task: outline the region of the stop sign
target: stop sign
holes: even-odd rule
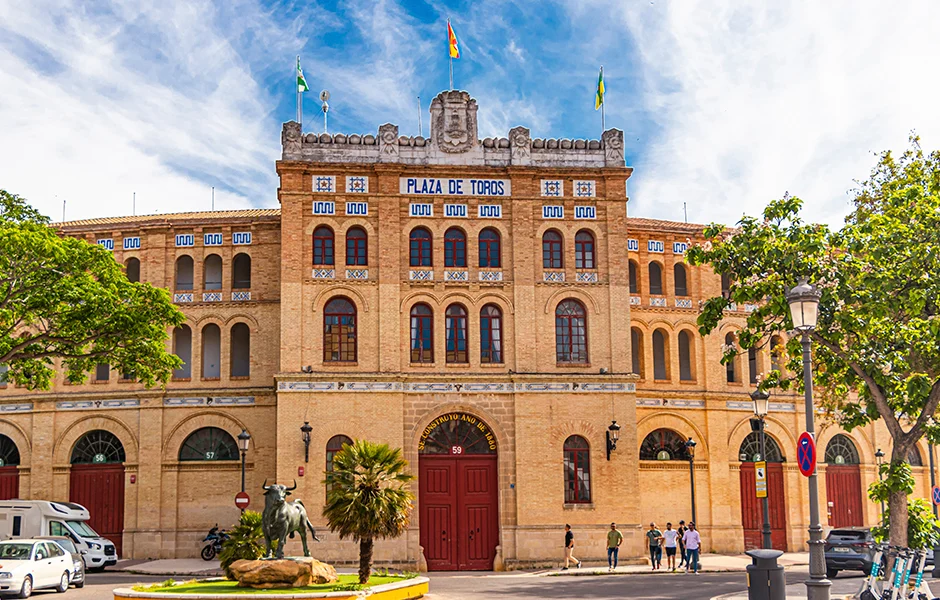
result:
[[[235,503],[236,507],[242,510],[246,509],[250,505],[250,500],[249,495],[245,492],[238,492],[235,497]]]

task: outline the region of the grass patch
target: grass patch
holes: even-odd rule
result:
[[[339,575],[339,581],[331,584],[325,584],[294,588],[271,589],[267,590],[238,587],[236,581],[220,581],[202,582],[192,581],[178,584],[172,580],[147,586],[134,586],[133,590],[162,593],[203,594],[269,594],[273,595],[306,592],[350,591],[358,588],[358,575],[354,574]],[[368,584],[364,585],[361,589],[384,584],[398,582],[412,578],[407,576],[386,575],[372,575]]]

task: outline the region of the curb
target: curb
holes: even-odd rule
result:
[[[184,573],[164,571],[157,572],[138,570],[131,568],[127,569],[122,569],[118,571],[112,571],[115,573],[122,573],[160,577],[202,578],[209,577],[220,577],[224,576],[224,572],[220,570],[216,570]]]
[[[746,590],[743,592],[736,592],[713,597],[709,600],[748,600],[748,595]],[[843,595],[834,595],[830,596],[830,600],[854,600],[857,596],[854,594],[845,594]],[[806,596],[789,596],[790,600],[802,600],[806,598]]]

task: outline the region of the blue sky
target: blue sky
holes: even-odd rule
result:
[[[479,100],[480,136],[505,136],[513,125],[527,125],[536,137],[599,137],[601,116],[592,107],[598,67],[603,63],[607,85],[607,125],[624,129],[628,163],[636,169],[630,188],[630,213],[636,216],[681,219],[685,202],[692,222],[732,222],[788,191],[805,198],[808,218],[837,225],[848,209],[848,191],[871,170],[877,150],[904,148],[909,131],[916,129],[929,149],[940,139],[939,84],[931,71],[940,55],[940,5],[927,1],[898,3],[889,15],[880,2],[751,2],[733,0],[517,2],[486,0],[444,2],[361,0],[322,3],[257,0],[163,2],[40,0],[0,2],[0,186],[21,195],[58,220],[65,199],[69,218],[130,214],[135,191],[138,214],[206,209],[215,185],[216,208],[276,207],[280,123],[295,117],[293,58],[300,53],[311,91],[305,101],[305,131],[322,128],[316,92],[331,90],[330,132],[374,132],[382,122],[398,123],[403,134],[417,135],[417,99],[420,95],[426,133],[428,101],[447,86],[446,18],[450,16],[464,53],[455,64],[455,83]]]

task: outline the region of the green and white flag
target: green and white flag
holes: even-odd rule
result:
[[[297,71],[297,88],[298,94],[309,90],[309,88],[306,81],[300,64],[299,58],[298,56],[296,69]]]

